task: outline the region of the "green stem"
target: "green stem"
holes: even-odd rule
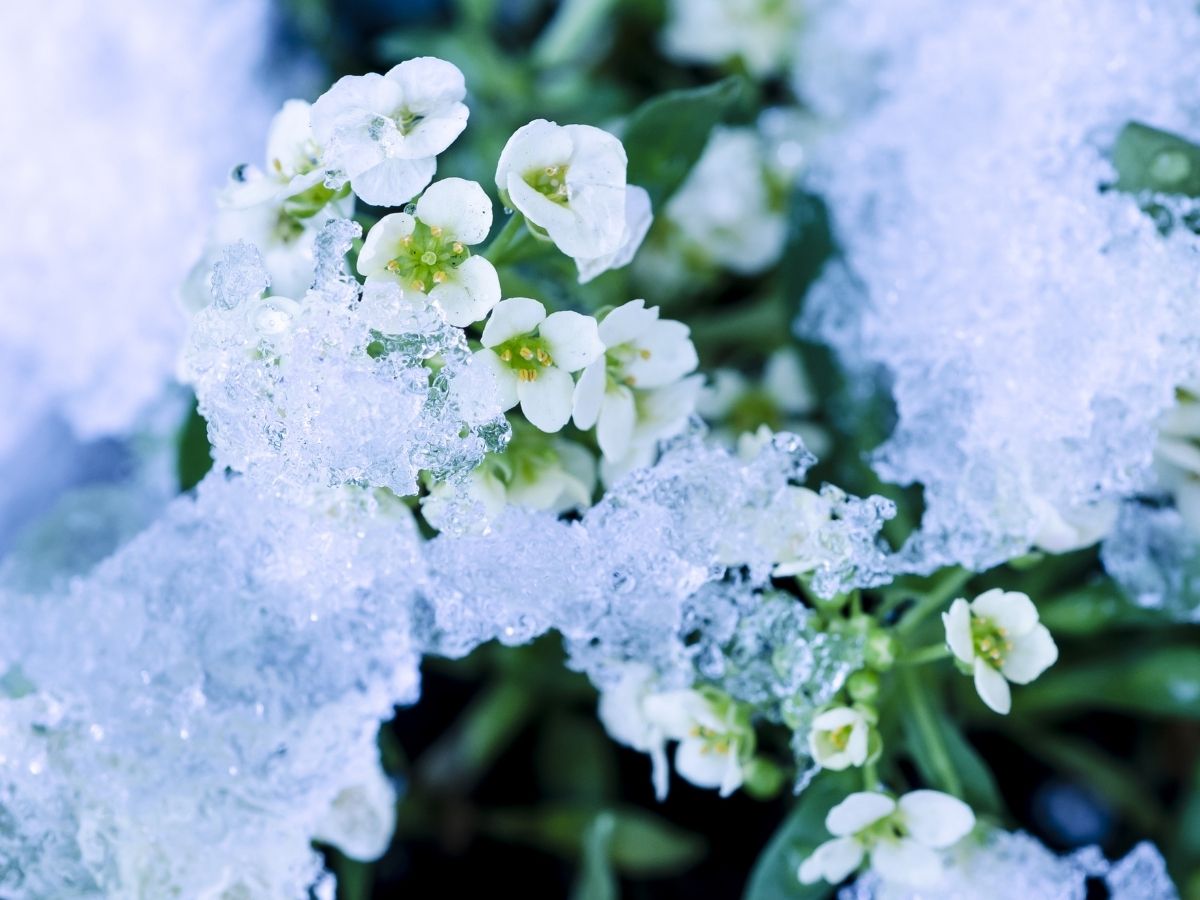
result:
[[[912,714],[913,721],[929,754],[930,764],[937,773],[941,788],[954,796],[962,797],[963,791],[961,780],[951,760],[950,754],[936,721],[929,701],[913,668],[903,668],[896,673]]]
[[[518,211],[514,211],[501,229],[483,251],[484,256],[496,267],[520,261],[525,256],[537,239],[527,226],[523,215]]]
[[[948,658],[951,654],[949,648],[944,644],[926,646],[901,656],[899,663],[903,665],[921,665],[926,663],[939,661]]]
[[[896,630],[900,634],[909,634],[931,614],[939,610],[946,602],[959,593],[962,588],[975,574],[971,571],[957,567],[953,567],[944,571],[919,600],[916,606],[904,615]]]

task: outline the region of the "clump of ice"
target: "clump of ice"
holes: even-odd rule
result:
[[[1134,197],[1101,188],[1116,180],[1108,155],[1122,125],[1134,119],[1187,136],[1200,137],[1200,60],[1193,51],[1200,36],[1200,16],[1190,1],[996,0],[966,4],[945,0],[831,0],[814,5],[796,82],[799,93],[842,126],[813,151],[813,185],[828,199],[844,256],[831,264],[807,300],[800,331],[834,345],[852,370],[883,373],[899,415],[895,430],[873,459],[885,481],[923,484],[927,512],[905,565],[926,571],[948,562],[985,567],[1025,551],[1048,525],[1048,509],[1069,518],[1094,501],[1129,495],[1151,484],[1156,420],[1200,363],[1200,320],[1193,313],[1200,275],[1197,238],[1184,227],[1163,233]]]
[[[494,390],[474,369],[463,331],[446,324],[432,304],[408,300],[395,285],[374,286],[361,295],[357,283],[344,272],[343,257],[360,228],[347,220],[330,219],[317,241],[317,269],[315,287],[302,298],[259,297],[269,280],[256,251],[244,243],[227,248],[213,275],[214,301],[194,316],[184,356],[183,376],[193,384],[219,465],[295,486],[352,484],[388,488],[400,495],[416,494],[418,471],[431,471],[440,481],[462,475],[477,466],[486,451],[500,449],[508,433]]]
[[[1178,894],[1168,875],[1162,857],[1152,845],[1142,842],[1120,861],[1110,864],[1095,846],[1064,856],[1058,856],[1026,833],[991,830],[981,842],[965,841],[943,854],[944,877],[936,886],[936,891],[908,889],[893,883],[886,883],[873,873],[866,874],[849,887],[839,892],[839,900],[918,900],[935,896],[944,900],[1000,900],[1012,897],[1036,898],[1040,900],[1085,900],[1089,895],[1088,880],[1104,878],[1111,900],[1178,900]]]
[[[1143,608],[1162,610],[1175,619],[1186,621],[1200,621],[1200,545],[1176,509],[1131,501],[1123,506],[1114,529],[1102,546],[1102,558],[1106,569],[1135,604]]]
[[[4,736],[0,770],[0,893],[7,897],[93,896],[111,898],[234,896],[303,897],[322,869],[308,840],[337,826],[328,820],[336,797],[377,764],[376,729],[396,704],[417,698],[419,658],[408,623],[421,568],[415,527],[404,505],[364,491],[316,491],[307,502],[256,487],[246,479],[212,474],[195,497],[177,500],[157,523],[64,594],[0,596],[5,625],[0,631],[0,733]]]

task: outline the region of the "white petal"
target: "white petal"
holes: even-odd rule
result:
[[[676,381],[694,370],[698,364],[698,356],[690,338],[690,329],[683,323],[672,320],[656,322],[641,342],[641,353],[630,362],[627,369],[628,376],[633,378],[637,387],[644,389],[661,387]]]
[[[656,798],[661,802],[667,797],[670,773],[666,755],[665,742],[660,741],[651,748],[650,752],[652,767],[652,783],[655,789]]]
[[[981,656],[974,661],[974,684],[979,695],[986,705],[994,711],[1000,714],[1008,714],[1011,708],[1011,692],[1007,681],[1001,673],[986,662]]]
[[[481,341],[484,347],[493,347],[514,337],[531,333],[546,318],[545,307],[539,301],[528,298],[517,297],[501,301],[493,310],[482,333]]]
[[[784,412],[799,415],[812,410],[816,404],[814,394],[798,353],[792,350],[778,350],[769,357],[763,373],[763,386],[768,394]]]
[[[382,114],[391,112],[402,97],[401,89],[395,84],[376,72],[360,76],[347,75],[341,78],[314,102],[311,111],[313,133],[319,144],[327,145],[341,123],[348,117],[360,118],[355,114],[368,113]]]
[[[659,318],[659,307],[646,308],[644,299],[636,299],[627,302],[609,312],[599,323],[599,335],[605,347],[610,349],[622,344],[633,341],[645,334],[648,330]]]
[[[597,422],[605,395],[607,376],[605,360],[601,358],[585,368],[576,385],[573,401],[573,421],[578,428],[585,431],[591,429]]]
[[[854,723],[861,719],[861,714],[850,708],[844,707],[835,707],[824,712],[815,717],[812,722],[812,730],[833,731]]]
[[[653,216],[649,194],[642,187],[626,185],[625,226],[619,246],[612,252],[592,258],[576,258],[580,284],[584,284],[607,271],[621,268],[630,263],[640,248],[653,222]]]
[[[1005,630],[1007,637],[1014,638],[1027,634],[1038,624],[1038,614],[1035,606],[1027,595],[1020,592],[992,589],[977,597],[971,604],[972,613],[977,616],[991,620],[996,626]]]
[[[597,425],[597,439],[604,456],[611,460],[620,460],[627,454],[632,440],[636,418],[636,409],[631,390],[623,386],[619,386],[606,392],[601,407]]]
[[[811,855],[801,865],[798,871],[798,877],[802,884],[811,884],[823,879],[835,885],[841,882],[860,866],[864,855],[862,845],[852,838],[844,837],[828,841],[818,846]]]
[[[496,182],[498,190],[503,194],[508,194],[510,174],[522,180],[527,173],[551,166],[563,165],[569,161],[572,147],[570,136],[558,124],[542,119],[529,122],[520,128],[510,137],[502,151],[497,165]]]
[[[423,115],[464,100],[466,93],[465,79],[461,71],[451,63],[435,57],[418,57],[400,62],[383,76],[401,87],[405,107],[415,113]]]
[[[574,381],[568,373],[557,367],[551,366],[539,370],[534,381],[518,381],[517,390],[522,412],[531,423],[543,432],[552,433],[559,431],[570,420]]]
[[[412,234],[416,223],[411,215],[402,212],[387,215],[380,219],[367,233],[357,261],[357,269],[360,274],[367,276],[384,273],[388,263],[400,254],[403,238]]]
[[[902,838],[894,841],[888,840],[879,843],[871,850],[871,868],[885,881],[915,887],[929,887],[937,884],[942,877],[943,867],[938,854],[933,850],[909,838]]]
[[[676,740],[682,740],[690,736],[693,728],[699,719],[708,720],[714,718],[711,714],[709,702],[697,691],[688,689],[665,690],[646,696],[644,706],[647,717],[667,736]]]
[[[569,372],[577,371],[597,360],[605,350],[600,340],[596,321],[592,317],[569,311],[552,313],[539,327],[539,333],[546,341],[555,365]]]
[[[860,766],[864,765],[869,754],[869,742],[870,732],[869,727],[865,721],[861,721],[852,728],[846,749],[846,753],[851,764],[855,766]]]
[[[1001,670],[1003,674],[1009,681],[1019,684],[1029,684],[1058,660],[1058,649],[1048,629],[1043,625],[1039,624],[1029,633],[1013,640],[1013,647],[1006,655]]]
[[[434,287],[428,294],[441,307],[449,324],[459,327],[463,327],[484,318],[499,302],[501,295],[501,288],[496,270],[489,261],[479,256],[472,256],[452,271],[450,279]]]
[[[301,169],[310,168],[313,164],[307,153],[314,138],[311,123],[311,105],[304,100],[292,99],[286,101],[273,118],[269,130],[266,150],[268,171],[275,175],[290,178]]]
[[[946,633],[946,641],[952,653],[963,662],[969,664],[974,660],[975,656],[971,628],[971,617],[970,606],[965,599],[960,598],[953,601],[948,612],[942,614],[943,622]]]
[[[517,389],[518,379],[514,371],[499,359],[497,355],[489,349],[483,349],[474,354],[474,362],[490,372],[496,384],[497,394],[502,410],[507,410],[517,405],[519,399]]]
[[[970,807],[959,799],[943,792],[931,790],[915,790],[899,798],[898,805],[904,825],[912,838],[924,845],[936,849],[941,849],[951,846],[970,832],[975,825],[975,817]]]
[[[679,775],[697,786],[705,788],[723,788],[726,783],[729,760],[729,752],[723,753],[718,752],[699,739],[685,739],[679,743],[674,758],[676,771]]]
[[[386,159],[362,173],[352,177],[351,185],[354,192],[363,201],[372,205],[385,207],[402,205],[418,193],[429,183],[436,171],[436,160],[432,157],[421,159]]]
[[[395,825],[396,805],[396,793],[394,787],[377,762],[364,767],[356,782],[340,791],[318,824],[314,839],[336,846],[343,854],[352,859],[362,861],[376,860],[386,852],[391,842]]]
[[[848,836],[856,833],[894,812],[896,808],[896,802],[890,797],[880,792],[853,792],[829,811],[825,821],[827,830],[836,836]]]
[[[545,230],[556,245],[568,255],[576,255],[566,248],[578,249],[578,241],[572,242],[572,237],[580,228],[578,216],[569,206],[554,202],[527,183],[521,175],[514,172],[509,175],[505,189],[511,206],[517,209],[531,222]]]
[[[492,226],[493,213],[491,201],[478,183],[459,178],[446,178],[430,185],[418,201],[415,212],[417,218],[428,225],[443,228],[448,235],[467,245],[477,244],[486,238]]]

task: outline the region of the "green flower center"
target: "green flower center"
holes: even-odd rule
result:
[[[848,745],[853,729],[853,724],[848,724],[828,733],[828,738],[831,744],[839,751],[844,751]]]
[[[555,365],[545,338],[522,335],[510,339],[494,347],[494,351],[500,359],[515,371],[520,381],[531,382],[536,380],[541,370]]]
[[[429,226],[417,219],[413,232],[401,240],[399,254],[387,263],[386,269],[398,277],[405,286],[418,291],[425,292],[449,279],[450,273],[470,257],[470,252],[463,243],[448,235],[439,226]]]
[[[1013,644],[1005,629],[999,626],[991,619],[973,616],[971,620],[971,632],[974,649],[977,655],[989,661],[994,667],[999,668],[1003,663],[1008,652],[1012,650]]]
[[[566,205],[569,199],[568,190],[566,179],[569,167],[565,165],[557,165],[531,170],[525,173],[524,180],[539,193],[556,203]]]
[[[783,416],[776,402],[765,390],[756,389],[748,391],[737,399],[727,415],[727,421],[735,433],[754,432],[764,424],[773,431],[779,431],[784,427]]]

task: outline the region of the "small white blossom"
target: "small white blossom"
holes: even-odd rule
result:
[[[703,380],[702,375],[692,375],[660,388],[639,390],[634,393],[635,421],[627,453],[622,457],[610,460],[606,457],[601,460],[601,476],[604,483],[609,486],[633,470],[648,467],[657,459],[659,442],[677,435],[683,431],[692,415]]]
[[[716,128],[703,154],[682,185],[666,204],[665,214],[687,243],[712,263],[743,275],[758,275],[777,262],[783,251],[787,235],[787,224],[783,201],[772,185],[762,138],[752,128]]]
[[[613,310],[600,321],[598,332],[605,349],[604,354],[584,370],[575,389],[573,418],[576,426],[585,431],[595,427],[598,442],[606,460],[619,461],[627,456],[634,441],[639,418],[638,396],[646,392],[679,382],[698,365],[698,358],[686,325],[677,321],[659,319],[659,307],[646,308],[644,300],[633,300]],[[651,411],[643,405],[642,414],[649,415]]]
[[[519,210],[531,224],[542,230],[566,256],[590,261],[620,252],[627,242],[626,153],[619,139],[601,129],[584,125],[560,125],[539,118],[521,127],[510,137],[501,154],[496,171],[496,184],[504,203]]]
[[[663,35],[663,47],[668,56],[684,62],[718,65],[740,60],[752,76],[763,78],[776,74],[787,65],[797,43],[802,11],[800,0],[671,0],[667,25]]]
[[[649,195],[642,187],[628,185],[626,189],[625,226],[619,246],[613,251],[591,258],[579,258],[575,260],[579,275],[579,284],[587,283],[607,271],[624,267],[630,263],[647,235],[653,221],[652,205]]]
[[[629,663],[624,667],[619,681],[601,691],[598,708],[598,717],[610,736],[620,743],[650,756],[652,765],[652,782],[659,800],[665,799],[668,790],[669,772],[666,753],[667,737],[658,723],[651,720],[646,710],[645,701],[652,694],[656,678],[652,668],[642,663]]]
[[[976,690],[986,705],[997,713],[1006,714],[1012,709],[1009,682],[1024,684],[1031,682],[1057,660],[1058,650],[1049,630],[1040,623],[1036,607],[1027,595],[1019,592],[1007,592],[997,588],[980,595],[969,603],[959,597],[943,615],[947,645],[963,666],[973,673]]]
[[[809,750],[815,762],[823,768],[837,771],[866,764],[870,751],[871,720],[863,710],[846,706],[837,706],[826,710],[813,719],[809,733]]]
[[[693,689],[653,693],[644,700],[646,716],[668,739],[678,741],[674,757],[675,771],[683,778],[700,787],[717,789],[723,797],[731,794],[742,785],[745,775],[744,765],[753,753],[754,735],[745,710],[726,696]]]
[[[824,824],[835,838],[820,845],[799,867],[798,877],[803,884],[812,884],[823,879],[836,885],[855,871],[869,855],[871,869],[884,880],[917,888],[937,885],[943,870],[943,864],[937,852],[958,842],[974,828],[975,818],[969,806],[951,795],[931,790],[916,790],[903,795],[897,800],[880,792],[858,792],[851,794],[829,811]]]
[[[787,486],[776,500],[771,503],[762,519],[758,532],[763,545],[771,549],[772,558],[777,561],[771,573],[776,577],[796,576],[813,571],[829,556],[829,549],[821,543],[821,534],[831,520],[831,505],[829,500],[810,489],[799,486]]]
[[[604,350],[594,318],[564,310],[547,316],[544,305],[530,298],[512,298],[498,303],[487,320],[481,339],[484,349],[476,352],[476,359],[493,373],[499,391],[501,407],[506,410],[520,403],[522,412],[532,425],[548,433],[557,432],[569,421],[572,413],[575,383],[570,373],[583,369],[600,357]]]
[[[389,214],[378,221],[367,234],[357,261],[357,269],[370,282],[383,280],[396,282],[403,290],[427,294],[443,312],[449,324],[461,327],[484,318],[501,298],[499,278],[493,265],[481,256],[472,255],[468,248],[486,239],[492,223],[491,201],[478,183],[456,178],[447,178],[431,185],[419,199],[412,214],[405,212]]]
[[[1042,498],[1034,496],[1031,501],[1037,519],[1037,523],[1032,542],[1035,547],[1049,553],[1061,554],[1091,546],[1104,538],[1116,523],[1119,507],[1115,501],[1102,501],[1061,510]]]
[[[1200,404],[1196,398],[1200,396],[1200,385],[1190,385],[1178,391],[1180,401],[1160,418],[1158,441],[1155,450],[1155,466],[1161,485],[1173,494],[1176,507],[1186,523],[1194,534],[1200,535]]]
[[[463,102],[466,90],[462,72],[451,63],[430,56],[402,62],[383,75],[375,73],[341,78],[313,104],[312,121],[315,138],[325,149],[325,167],[344,173],[356,195],[368,203],[380,206],[402,205],[429,184],[436,170],[436,157],[453,143],[465,127],[469,111]]]

